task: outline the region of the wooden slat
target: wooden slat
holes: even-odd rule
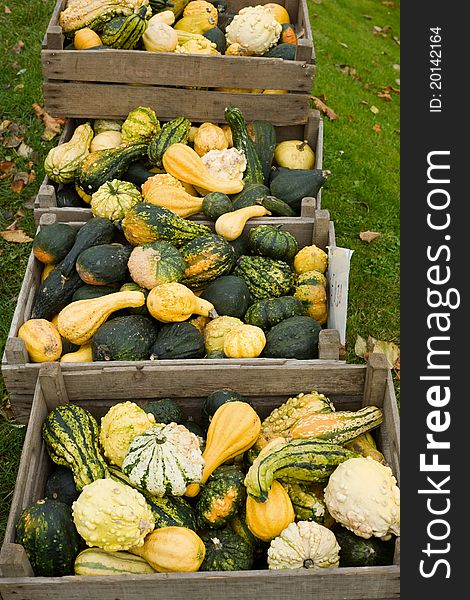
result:
[[[326,250],[326,248],[329,244],[329,233],[330,215],[328,210],[324,209],[317,209],[314,216],[314,220],[313,239],[316,241],[314,242],[320,249]]]
[[[328,330],[321,330],[319,338],[319,355],[322,359],[327,360],[339,360],[339,350],[340,342],[339,331],[330,329]]]
[[[163,120],[171,119],[177,106],[179,114],[200,122],[209,121],[224,122],[224,109],[230,105],[239,107],[247,120],[261,119],[268,120],[276,125],[305,124],[310,95],[306,94],[286,94],[276,95],[264,94],[226,93],[222,92],[163,87],[124,85],[120,84],[78,83],[57,82],[46,80],[43,87],[46,110],[53,116],[59,116],[85,118],[122,118],[137,106],[142,105],[152,107]]]
[[[364,406],[374,405],[381,408],[384,404],[389,368],[387,359],[383,353],[371,353],[368,360],[364,394]]]
[[[184,55],[173,53],[156,53],[134,50],[69,50],[65,51],[43,50],[41,54],[44,80],[76,81],[106,83],[136,83],[157,86],[184,86],[221,87],[251,89],[284,89],[289,91],[310,93],[313,79],[315,66],[299,62],[308,60],[307,54],[295,61],[273,58],[237,57],[230,56]],[[306,52],[311,51],[311,43],[306,40],[299,40]]]

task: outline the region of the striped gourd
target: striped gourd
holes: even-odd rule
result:
[[[98,443],[99,438],[97,422],[90,412],[79,406],[71,404],[65,404],[54,408],[46,418],[43,425],[42,434],[49,455],[54,463],[71,468],[77,489],[82,490],[84,486],[98,479],[102,479],[109,476],[108,468],[99,450]]]
[[[244,174],[244,181],[264,184],[264,177],[263,168],[255,144],[248,134],[245,120],[240,110],[235,107],[229,107],[225,109],[225,119],[229,124],[232,131],[233,145],[237,150],[241,151],[245,154],[247,165]]]
[[[254,300],[260,300],[266,298],[271,298],[289,295],[293,288],[294,284],[294,276],[293,272],[287,263],[279,260],[274,260],[268,257],[248,256],[241,256],[232,273],[244,280]]]
[[[129,478],[118,468],[110,465],[109,470],[111,478],[127,485],[135,487],[143,494],[155,520],[155,528],[170,526],[179,526],[188,528],[194,530],[196,529],[196,522],[193,508],[184,498],[177,496],[171,496],[157,497],[140,488],[133,485]]]
[[[311,438],[328,441],[337,444],[344,444],[352,440],[362,434],[380,425],[383,421],[383,413],[380,408],[373,406],[367,406],[357,411],[340,411],[324,414],[309,414],[299,419],[289,431],[291,438]]]
[[[168,148],[170,146],[175,143],[187,143],[191,123],[186,117],[178,117],[164,124],[158,133],[154,136],[149,145],[148,150],[148,157],[152,166],[162,168],[163,164],[162,161],[163,155]]]
[[[282,438],[276,438],[269,443],[260,453],[251,466],[245,478],[244,482],[249,495],[260,501],[266,501],[273,481],[278,478],[291,477],[301,481],[310,481],[319,482],[326,481],[339,464],[350,458],[358,457],[356,453],[348,450],[336,444],[310,439],[295,439],[288,441]]]
[[[187,265],[181,282],[185,285],[191,288],[198,288],[221,276],[228,274],[232,268],[236,259],[235,251],[229,243],[220,236],[213,234],[201,236],[186,244],[181,249],[181,253]]]
[[[249,246],[253,254],[268,257],[277,260],[289,261],[295,256],[299,249],[297,240],[290,232],[281,230],[281,226],[263,225],[259,225],[251,230],[249,234],[248,241]]]
[[[100,35],[103,44],[112,48],[119,49],[134,49],[142,36],[147,26],[146,18],[148,9],[148,6],[142,6],[137,13],[134,13],[125,17],[116,17],[105,24]]]
[[[79,553],[75,560],[74,569],[75,575],[88,576],[100,576],[128,574],[150,574],[155,572],[153,568],[141,557],[122,551],[110,552],[95,547],[86,549]]]
[[[138,486],[154,495],[161,497],[168,493],[175,496],[181,496],[185,493],[187,485],[193,482],[197,483],[201,481],[204,462],[196,435],[188,431],[184,426],[171,423],[167,425],[159,424],[133,439],[122,465],[122,471],[130,480],[133,485]]]
[[[122,227],[126,238],[133,245],[140,245],[146,243],[154,242],[158,240],[165,240],[178,247],[200,236],[212,233],[208,226],[181,218],[169,209],[148,203],[138,203],[128,211],[122,222]]]

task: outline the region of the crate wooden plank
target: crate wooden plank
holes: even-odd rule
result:
[[[195,80],[204,81],[211,87],[253,89],[285,89],[289,91],[311,93],[314,66],[295,61],[288,61],[281,59],[268,59],[249,57],[215,56],[182,55],[173,53],[158,53],[156,69],[156,58],[154,53],[134,50],[88,50],[84,52],[80,50],[59,51],[46,49],[42,54],[42,66],[45,80],[72,80],[86,82],[111,83],[135,83],[156,86],[194,86]],[[117,56],[120,64],[120,69],[116,72],[115,67]]]
[[[41,436],[41,425],[49,410],[62,400],[50,386],[43,383],[52,376],[50,365],[39,377],[33,404],[32,414],[26,437],[6,533],[0,557],[0,592],[5,600],[22,598],[30,600],[49,598],[102,598],[135,600],[142,597],[161,597],[180,598],[189,592],[193,598],[231,598],[241,600],[252,598],[253,585],[264,598],[291,599],[305,596],[317,600],[386,600],[400,597],[399,538],[396,543],[395,564],[383,567],[374,567],[273,571],[265,570],[237,572],[156,574],[139,576],[127,575],[116,577],[67,577],[55,578],[31,577],[27,559],[20,545],[14,543],[14,527],[21,508],[33,502],[43,494],[45,480],[51,467]],[[316,387],[317,381],[327,381],[332,367],[337,376],[329,381],[328,392],[338,410],[347,404],[355,411],[366,401],[366,365],[322,365],[304,372],[306,391]],[[378,431],[387,438],[389,448],[396,444],[399,434],[394,418],[387,420],[396,407],[390,371],[387,375],[383,398],[376,398],[382,403],[385,419]],[[264,416],[293,393],[290,380],[279,383],[276,397],[267,392],[263,383],[263,397],[259,397],[259,384],[254,393],[247,393],[252,399],[256,408]],[[198,393],[186,396],[193,375],[180,372],[179,385],[171,394],[187,414],[199,415]],[[116,385],[112,389],[113,399],[102,404],[77,398],[74,402],[89,409],[98,419],[106,408],[119,401],[115,396]],[[230,387],[242,393],[247,369],[241,367],[231,372]],[[341,395],[337,384],[349,375],[356,381],[348,387],[355,392],[350,395]],[[214,372],[207,375],[204,395],[214,385],[219,384],[218,374]],[[399,462],[391,467],[399,478]],[[379,436],[379,448],[388,458],[386,448],[381,446]],[[271,366],[271,376],[275,375],[277,368]],[[64,386],[67,387],[67,373],[64,373]],[[263,382],[268,382],[270,378],[268,373]],[[158,394],[165,395],[158,387]],[[55,374],[60,381],[59,371]],[[360,381],[355,379],[361,374]]]
[[[199,121],[224,122],[224,109],[228,106],[238,106],[247,120],[259,119],[271,121],[274,125],[305,124],[310,98],[310,94],[293,93],[276,95],[264,94],[234,93],[144,85],[132,86],[118,83],[114,84],[70,82],[58,82],[46,80],[43,85],[45,108],[53,116],[85,118],[118,118],[140,105],[147,106],[155,110],[160,118],[167,120],[172,119],[176,106],[180,115]]]

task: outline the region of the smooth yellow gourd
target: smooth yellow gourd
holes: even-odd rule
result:
[[[180,30],[196,34],[203,34],[209,30],[217,26],[217,18],[214,19],[209,13],[200,13],[187,15],[176,22],[174,26],[175,30]]]
[[[169,526],[156,529],[145,537],[145,541],[143,546],[136,548],[131,548],[129,552],[143,558],[149,563],[152,568],[161,573],[170,572],[193,572],[198,571],[205,557],[205,546],[201,538],[193,531],[185,527]]]
[[[77,351],[70,353],[65,354],[60,358],[60,362],[66,362],[70,363],[81,362],[93,362],[92,347],[90,342],[81,346]]]
[[[153,176],[142,185],[142,194],[144,201],[149,203],[167,208],[182,218],[186,218],[202,211],[203,198],[194,197],[187,193],[182,186],[178,187],[171,185],[156,185],[152,184]]]
[[[178,44],[178,37],[175,31],[171,25],[159,18],[159,13],[149,20],[147,28],[142,37],[144,46],[147,51],[156,52],[173,52]]]
[[[143,293],[138,291],[124,291],[113,293],[97,298],[76,301],[68,305],[59,313],[58,318],[57,325],[60,335],[75,344],[80,345],[86,344],[93,336],[99,328],[113,312],[126,308],[136,308],[145,305],[145,297]]]
[[[62,341],[56,327],[51,322],[44,319],[30,319],[20,327],[17,336],[23,340],[31,362],[51,362],[59,359],[62,352]]]
[[[205,316],[217,316],[215,312],[213,304],[196,296],[190,289],[179,283],[174,282],[160,285],[152,289],[148,295],[147,300],[147,307],[151,315],[156,319],[162,322],[181,322],[186,320],[194,314]]]
[[[276,145],[274,153],[274,159],[278,166],[291,169],[313,169],[315,162],[315,155],[313,149],[309,146],[307,141],[295,140],[286,140]]]
[[[160,21],[170,26],[174,24],[175,22],[175,15],[173,11],[169,10],[165,10],[156,14],[151,17],[148,22],[148,26],[150,25],[152,21]]]
[[[280,534],[288,525],[294,521],[295,515],[291,499],[285,489],[279,481],[274,480],[268,494],[268,499],[264,502],[259,502],[250,496],[247,496],[246,505],[246,522],[249,529],[255,537],[264,541],[269,542]]]
[[[271,214],[267,209],[260,205],[256,205],[245,207],[222,215],[215,221],[215,229],[216,233],[228,241],[232,241],[240,237],[247,222],[250,218],[263,216]]]
[[[45,264],[41,274],[41,283],[48,277],[50,273],[54,270],[57,265],[51,264]]]
[[[245,402],[234,401],[225,403],[217,409],[212,418],[208,430],[205,449],[203,453],[204,467],[201,482],[203,485],[218,466],[249,449],[255,442],[259,435],[261,428],[260,418],[252,407]],[[185,495],[192,497],[197,495],[200,490],[199,484],[191,484],[187,487]]]
[[[89,28],[83,28],[75,32],[74,37],[74,48],[77,50],[89,49],[95,47],[103,45],[101,39],[96,32]]]
[[[228,148],[228,145],[226,137],[222,129],[218,126],[212,123],[207,122],[201,124],[196,133],[194,139],[194,149],[197,153],[201,157],[211,150],[223,150]]]
[[[243,190],[244,185],[241,180],[219,180],[211,176],[206,168],[197,152],[187,145],[180,143],[175,143],[170,146],[163,155],[163,165],[166,171],[177,179],[191,184],[212,192],[221,192],[228,195],[238,193]]]
[[[266,344],[266,338],[262,329],[252,325],[244,324],[229,331],[224,338],[223,352],[229,358],[256,358],[260,356]]]
[[[277,22],[281,24],[286,24],[291,22],[289,14],[285,7],[279,4],[275,3],[268,3],[264,5],[264,8],[270,11]]]

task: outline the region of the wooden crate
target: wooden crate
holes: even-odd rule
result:
[[[40,282],[43,266],[31,252],[7,339],[2,360],[2,373],[9,396],[13,416],[20,422],[27,422],[38,374],[41,363],[30,363],[23,340],[17,337],[18,328],[30,317],[32,308]],[[319,358],[310,360],[278,359],[263,358],[251,359],[228,359],[214,360],[196,359],[153,361],[98,362],[85,364],[77,363],[62,363],[62,369],[66,372],[93,374],[106,391],[114,386],[114,371],[109,370],[111,365],[117,365],[124,377],[133,382],[132,393],[127,385],[123,389],[134,395],[143,393],[143,397],[150,397],[154,390],[142,390],[139,383],[143,370],[151,369],[158,362],[168,368],[184,368],[189,370],[198,365],[202,365],[203,370],[210,364],[229,365],[233,364],[266,365],[277,365],[282,368],[288,364],[306,365],[324,361],[339,360],[341,348],[339,332],[335,329],[325,329],[321,330],[319,346]],[[300,247],[314,243],[323,249],[336,246],[334,223],[330,221],[328,211],[313,209],[313,217],[309,223],[305,223],[297,218],[266,217],[251,219],[245,228],[244,236],[253,227],[260,224],[281,224],[296,237]],[[56,222],[57,216],[52,214],[42,216],[40,226]],[[337,306],[333,301],[330,305],[331,319]],[[84,222],[70,222],[73,226],[80,227]],[[200,221],[205,224],[213,227],[213,223],[208,221]],[[88,213],[86,221],[92,216]]]
[[[315,153],[315,168],[321,169],[323,164],[323,123],[318,110],[309,109],[307,116],[307,122],[303,125],[293,125],[281,127],[276,127],[276,137],[278,142],[290,139],[296,139],[307,140],[309,144]],[[62,185],[53,182],[46,176],[41,185],[34,203],[34,216],[37,225],[41,216],[46,213],[52,213],[57,214],[59,221],[66,222],[75,220],[82,221],[90,212],[89,208],[58,208],[56,192]],[[312,210],[321,208],[321,189],[315,200],[307,199],[302,203],[300,220],[313,225]],[[64,129],[58,143],[59,144],[69,141],[77,125],[85,121],[76,119],[67,119]],[[190,218],[196,220],[204,218],[201,214]]]
[[[66,0],[58,0],[43,41],[42,58],[44,99],[46,111],[56,116],[95,118],[100,117],[113,118],[120,117],[139,105],[151,106],[163,120],[172,118],[176,104],[184,116],[191,116],[196,121],[222,121],[225,107],[231,105],[239,106],[247,119],[266,119],[278,125],[305,123],[315,71],[315,56],[306,0],[280,0],[279,4],[286,6],[299,37],[295,60],[254,57],[187,55],[130,50],[89,50],[85,51],[64,50],[64,37],[58,22],[60,12],[66,4]],[[279,95],[219,92],[215,88],[270,89],[288,90],[288,94]],[[269,3],[268,0],[227,0],[228,12],[236,13],[243,7]]]
[[[312,600],[392,600],[400,597],[399,539],[397,539],[394,564],[389,566],[279,571],[259,570],[232,572],[208,572],[96,577],[35,577],[23,547],[15,543],[15,525],[22,509],[43,497],[45,482],[52,466],[41,437],[42,423],[51,409],[69,401],[88,409],[98,419],[119,400],[115,395],[115,391],[128,392],[130,381],[117,381],[109,400],[109,388],[96,396],[94,386],[82,386],[84,381],[65,371],[61,374],[57,364],[51,364],[41,368],[35,393],[31,417],[24,444],[19,471],[0,559],[0,592],[5,600],[62,600],[66,599],[95,600],[133,600],[143,598],[163,598],[180,599],[189,594],[193,600],[219,599],[232,600],[252,599],[255,588],[257,597],[278,600],[305,598]],[[356,410],[365,405],[380,406],[384,412],[384,422],[376,431],[377,443],[399,482],[399,418],[391,373],[383,355],[372,354],[368,365],[320,365],[298,366],[284,370],[271,366],[265,367],[260,387],[260,372],[252,367],[224,368],[213,366],[200,371],[200,377],[194,378],[192,372],[170,371],[160,366],[143,374],[147,388],[153,390],[151,398],[170,396],[178,401],[186,415],[199,419],[201,400],[216,389],[226,385],[251,398],[262,419],[293,394],[317,390],[330,398],[338,410]]]

